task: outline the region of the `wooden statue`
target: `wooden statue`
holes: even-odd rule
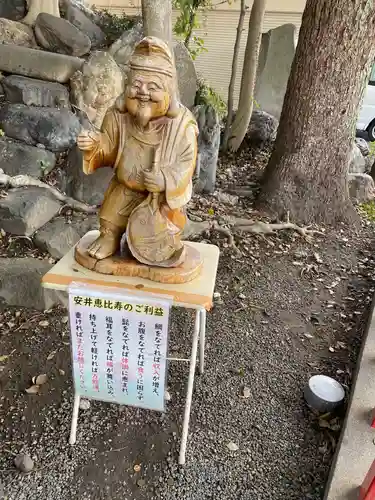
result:
[[[125,232],[127,246],[132,256],[141,264],[139,275],[145,276],[144,265],[162,268],[176,268],[174,273],[165,273],[170,277],[187,265],[186,260],[192,258],[192,249],[187,248],[181,240],[181,233],[187,221],[184,208],[192,196],[192,177],[196,166],[198,128],[191,112],[176,100],[176,71],[172,54],[166,43],[154,37],[146,37],[138,43],[131,58],[128,85],[125,95],[105,116],[100,133],[85,130],[77,137],[77,144],[83,153],[83,171],[89,175],[102,166],[114,166],[114,176],[106,192],[100,212],[100,236],[84,251],[78,246],[77,260],[87,267],[111,274],[136,274],[134,262],[129,264],[129,256],[122,258],[126,262],[121,267],[118,255],[122,238]],[[195,268],[201,264],[196,254],[193,259]]]

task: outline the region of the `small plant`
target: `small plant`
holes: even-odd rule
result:
[[[175,35],[183,40],[184,44],[189,51],[193,60],[194,60],[203,52],[208,52],[204,45],[204,38],[195,35],[194,30],[200,28],[199,11],[209,8],[212,8],[212,4],[211,0],[173,0],[173,7],[179,11],[179,15],[176,20],[173,30]]]
[[[375,221],[375,201],[369,201],[371,202],[364,203],[358,206],[359,210],[359,211],[362,216],[371,221]]]
[[[198,82],[198,88],[195,100],[195,105],[208,105],[213,107],[218,114],[221,119],[226,115],[227,110],[227,106],[225,102],[222,98],[208,83],[201,79]]]
[[[98,19],[97,24],[103,31],[106,34],[108,43],[112,44],[114,42],[126,31],[132,28],[136,23],[137,19],[133,17],[128,16],[124,13],[120,16],[110,12],[108,9],[99,10],[94,5],[93,9]]]
[[[368,143],[369,147],[369,156],[373,159],[375,159],[375,142],[370,142]]]

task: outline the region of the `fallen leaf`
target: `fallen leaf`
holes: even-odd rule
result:
[[[39,392],[40,386],[38,385],[32,385],[32,386],[26,389],[25,392],[29,394],[37,394]]]
[[[329,348],[330,353],[331,352],[335,352],[334,348],[331,346]]]
[[[250,397],[251,393],[251,392],[249,387],[243,387],[242,392],[242,394],[240,396],[241,399],[246,399]]]
[[[305,333],[304,336],[309,339],[313,339],[314,337],[314,336],[308,333]]]
[[[48,377],[47,374],[42,374],[32,378],[34,379],[32,380],[33,384],[39,385],[43,385],[44,384],[48,381]]]
[[[0,362],[3,362],[7,360],[10,356],[11,355],[1,355],[0,358]]]
[[[60,369],[58,370],[60,375],[64,376],[65,375],[65,371],[62,369]]]
[[[139,464],[135,464],[134,467],[134,471],[136,472],[140,472],[141,469],[141,465]]]
[[[238,451],[239,447],[236,443],[232,442],[230,442],[227,444],[227,448],[231,451]]]
[[[322,428],[330,428],[330,423],[327,421],[323,419],[319,419],[319,426]]]
[[[314,257],[318,264],[319,263],[323,263],[323,261],[321,257],[318,253],[314,253]]]
[[[44,327],[50,326],[49,325],[49,321],[47,320],[43,320],[39,322],[39,326]]]
[[[56,351],[52,351],[47,357],[48,362],[50,360],[52,360],[57,352],[57,350],[54,350]]]

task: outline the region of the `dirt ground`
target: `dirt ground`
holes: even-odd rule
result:
[[[237,239],[238,253],[229,247],[223,234],[213,232],[202,237],[220,246],[221,252],[214,308],[208,316],[206,373],[196,378],[186,467],[180,470],[177,461],[188,367],[171,363],[168,378],[170,400],[165,414],[94,402],[80,414],[77,444],[72,448],[68,444],[72,397],[69,333],[66,310],[59,309],[42,313],[20,308],[2,308],[0,315],[0,479],[6,500],[129,500],[158,499],[201,500],[205,499],[246,500],[321,500],[346,408],[323,418],[311,412],[303,401],[303,389],[310,375],[322,373],[333,376],[343,384],[348,397],[374,290],[374,247],[373,224],[365,221],[357,231],[346,227],[325,231],[308,242],[295,232],[281,231],[267,238],[251,235]],[[231,214],[254,216],[249,199],[242,198],[234,205],[217,202],[214,197],[200,197],[194,200],[191,210],[197,217],[205,218]],[[187,356],[193,318],[187,313],[174,310],[171,323],[170,353]],[[35,462],[34,470],[27,474],[20,473],[13,467],[13,459],[20,452],[28,453]],[[47,373],[48,381],[38,394],[26,394],[32,377]],[[243,186],[258,176],[247,173],[254,159],[248,157],[241,162]],[[229,160],[220,170],[220,186],[230,185],[232,167]],[[239,446],[235,452],[227,448],[230,443]]]

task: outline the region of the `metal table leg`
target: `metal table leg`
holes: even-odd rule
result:
[[[200,350],[199,358],[200,364],[200,374],[204,374],[205,349],[205,344],[206,322],[206,311],[207,310],[204,309],[200,310],[200,338],[199,342]]]
[[[190,361],[190,365],[188,383],[185,407],[183,425],[181,444],[179,458],[179,465],[184,465],[186,456],[186,449],[187,441],[191,407],[195,373],[197,361],[198,342],[201,331],[201,311],[197,309],[196,313],[192,347]]]
[[[74,401],[72,416],[71,429],[70,435],[69,442],[70,445],[74,445],[76,442],[77,427],[79,410],[80,399],[81,399],[79,395],[75,394]]]

